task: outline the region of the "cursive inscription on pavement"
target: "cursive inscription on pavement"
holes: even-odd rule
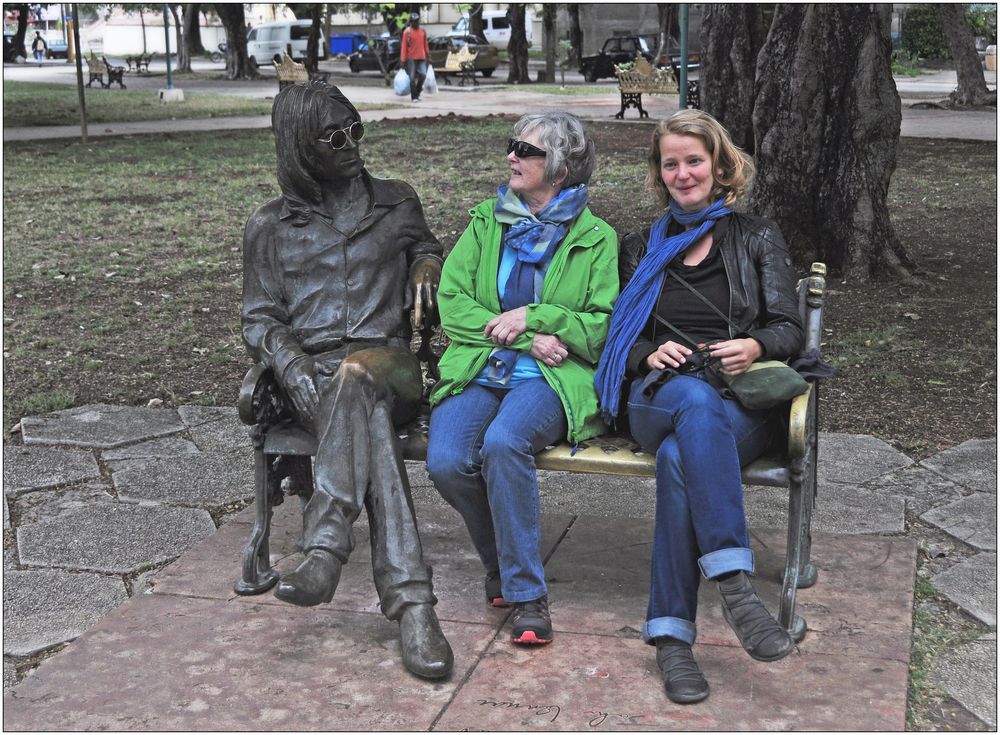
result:
[[[561,711],[560,707],[556,705],[542,705],[524,704],[516,702],[498,701],[486,699],[481,699],[476,702],[481,706],[490,706],[495,708],[518,709],[528,710],[532,714],[538,716],[547,716],[551,715],[550,724],[555,722]]]

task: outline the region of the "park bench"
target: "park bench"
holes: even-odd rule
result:
[[[249,426],[255,457],[255,523],[241,556],[242,573],[233,590],[242,596],[264,593],[278,581],[278,574],[269,564],[269,538],[273,506],[283,503],[283,480],[288,495],[310,496],[313,483],[311,457],[315,455],[316,441],[313,435],[295,423],[291,410],[269,368],[257,364],[245,375],[238,402],[240,419]],[[806,622],[795,613],[796,590],[814,585],[818,574],[811,560],[811,515],[817,486],[818,382],[811,380],[808,391],[793,399],[785,409],[775,408],[787,422],[787,436],[776,436],[772,450],[742,469],[744,485],[788,488],[786,556],[778,620],[799,642],[805,634]],[[565,442],[536,454],[536,465],[539,469],[603,474],[614,476],[655,477],[655,457],[641,450],[628,436],[612,434],[581,442],[575,449]],[[826,267],[821,263],[813,263],[809,276],[798,282],[799,309],[806,335],[804,350],[820,354]],[[426,457],[429,414],[426,403],[420,417],[397,433],[404,459],[423,461]],[[436,361],[429,347],[430,327],[422,331],[423,343],[417,356],[427,363],[430,378],[437,378]]]
[[[87,64],[89,80],[85,87],[90,87],[94,81],[98,82],[102,88],[107,88],[111,84],[105,84],[103,78],[107,70],[107,65],[103,60],[98,60],[94,52],[91,50],[89,56],[83,58]]]
[[[467,45],[463,45],[456,51],[449,51],[446,57],[444,67],[435,70],[435,74],[442,77],[446,85],[451,85],[450,77],[454,75],[459,76],[459,86],[464,86],[467,81],[471,82],[474,87],[479,85],[476,75],[475,64],[478,52],[472,52]]]
[[[151,52],[146,54],[139,54],[126,56],[126,62],[129,72],[133,71],[133,66],[135,67],[134,71],[137,73],[149,73],[148,66],[152,58]]]
[[[123,81],[123,76],[126,70],[126,67],[118,65],[113,65],[106,57],[102,56],[102,60],[105,66],[108,79],[107,87],[110,87],[114,83],[118,83],[121,89],[127,88]]]
[[[273,62],[279,86],[279,90],[290,84],[305,84],[309,81],[320,81],[327,82],[329,78],[329,72],[321,72],[309,73],[303,64],[294,61],[286,50],[281,62]]]
[[[637,108],[641,118],[648,118],[648,113],[642,108],[642,94],[676,94],[679,90],[679,72],[676,66],[671,64],[669,69],[657,69],[642,56],[638,54],[634,63],[616,66],[615,72],[618,82],[621,99],[621,110],[614,115],[618,119],[623,119],[626,109],[630,107]],[[689,80],[687,84],[687,106],[696,109],[700,109],[700,94],[697,80]]]

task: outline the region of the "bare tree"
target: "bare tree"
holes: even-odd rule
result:
[[[251,63],[247,53],[247,32],[243,4],[215,3],[215,10],[226,31],[227,54],[226,69],[226,77],[231,80],[242,79],[255,79],[261,76]]]
[[[579,4],[573,3],[566,6],[568,17],[569,15],[569,38],[573,55],[571,63],[573,66],[579,65],[579,62],[583,55],[583,34],[580,22],[580,8]]]
[[[676,37],[674,33],[677,24],[674,10],[676,4],[672,3],[657,3],[658,23],[658,32],[656,57],[666,53],[672,37]]]
[[[754,89],[758,54],[766,35],[761,7],[756,4],[709,4],[704,6],[701,30],[702,47],[699,80],[702,109],[710,113],[727,128],[737,145],[751,154],[754,150],[753,114],[754,104]]]
[[[188,48],[188,54],[192,57],[205,54],[205,49],[201,39],[200,12],[200,4],[182,4],[182,25],[184,38]]]
[[[306,56],[303,64],[308,72],[314,73],[318,70],[319,46],[322,35],[322,21],[321,12],[323,7],[323,3],[297,3],[288,5],[298,19],[308,19],[312,22],[306,48]]]
[[[891,75],[890,6],[879,4],[779,4],[758,61],[754,121],[758,173],[750,199],[751,211],[778,221],[793,252],[802,260],[822,260],[845,278],[861,281],[888,271],[908,278],[914,265],[895,233],[888,214],[887,195],[890,179],[895,169],[901,117],[899,97]]]
[[[525,4],[512,4],[508,5],[507,17],[510,24],[511,31],[507,49],[509,66],[508,83],[530,83],[528,68],[528,50],[525,21]]]
[[[177,41],[175,72],[191,72],[191,55],[189,46],[183,32],[183,24],[178,11],[178,6],[174,4],[169,4],[168,7],[172,17]]]
[[[976,50],[973,34],[966,18],[967,5],[963,4],[941,4],[935,5],[951,52],[957,76],[958,86],[951,96],[952,102],[957,105],[995,105],[997,100],[996,92],[990,92],[986,85],[983,68]]]
[[[556,5],[552,3],[548,3],[543,6],[543,41],[545,53],[545,77],[547,82],[551,83],[554,82],[557,50],[556,17]]]

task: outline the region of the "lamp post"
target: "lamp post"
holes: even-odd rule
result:
[[[184,102],[183,90],[173,88],[170,50],[171,46],[170,39],[169,11],[167,4],[163,4],[163,11],[165,38],[166,53],[167,83],[166,89],[159,90],[159,98],[162,103],[179,102]]]

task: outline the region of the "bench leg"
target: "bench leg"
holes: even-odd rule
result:
[[[271,471],[269,458],[264,452],[264,432],[256,425],[252,432],[255,461],[255,520],[250,537],[241,554],[242,577],[234,586],[234,591],[240,595],[251,595],[260,594],[268,590],[276,584],[280,575],[270,566],[269,539],[272,514],[272,499],[276,492],[280,494],[280,480]]]
[[[787,629],[796,642],[801,641],[806,632],[806,624],[803,618],[795,614],[796,595],[799,588],[813,585],[816,580],[816,570],[809,560],[811,541],[811,518],[816,484],[816,449],[818,396],[814,390],[811,395],[806,428],[807,444],[804,457],[793,462],[790,475],[787,536],[786,545],[786,560],[778,622]]]

